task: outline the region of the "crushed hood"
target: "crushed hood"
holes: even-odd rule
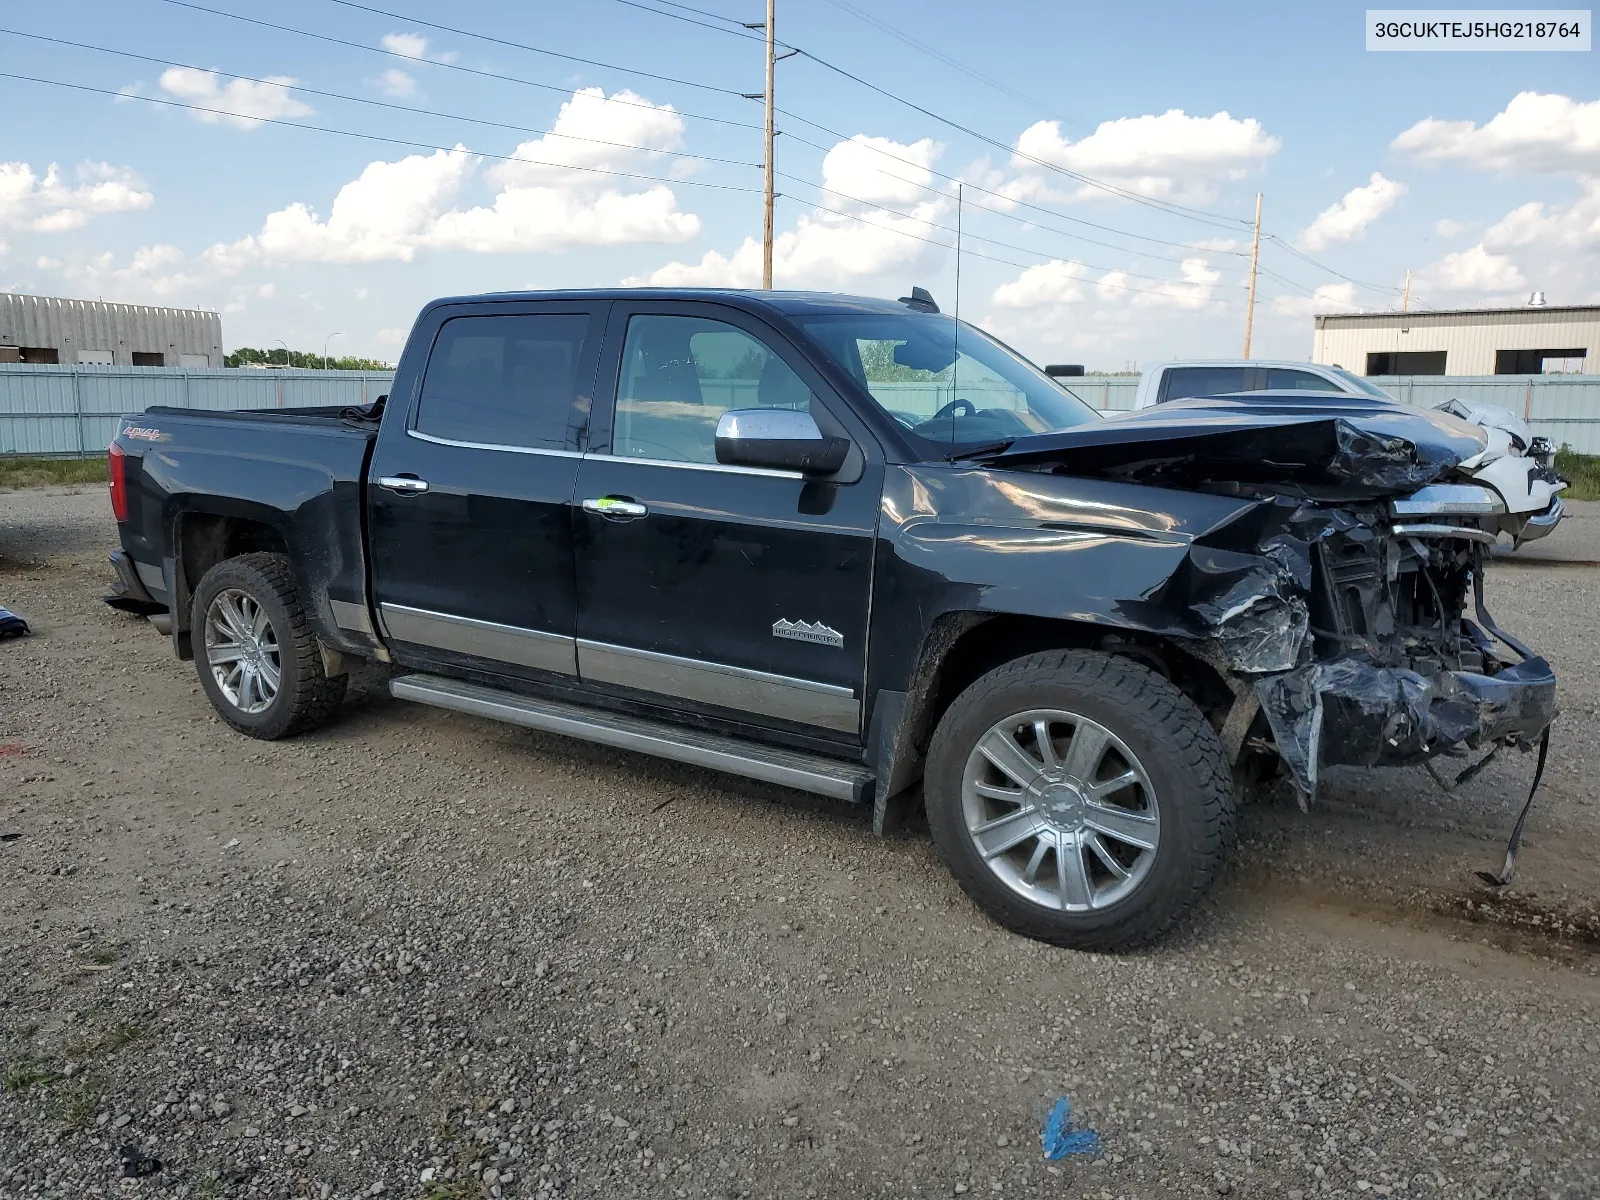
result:
[[[1179,486],[1226,481],[1240,483],[1289,483],[1340,494],[1377,496],[1410,492],[1441,477],[1488,446],[1484,430],[1448,413],[1347,394],[1290,392],[1258,392],[1176,401],[1055,432],[1024,436],[984,459],[999,466],[1049,468],[1076,475],[1101,475]]]

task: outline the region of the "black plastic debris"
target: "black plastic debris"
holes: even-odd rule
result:
[[[0,831],[0,843],[8,843],[19,839],[24,835],[19,831]]]
[[[161,1160],[143,1153],[137,1145],[130,1143],[123,1146],[119,1152],[124,1178],[144,1178],[162,1171],[164,1166]]]
[[[0,606],[0,639],[25,636],[31,632],[26,622],[21,617]]]
[[[1320,765],[1395,766],[1419,762],[1437,750],[1461,745],[1478,750],[1515,734],[1530,739],[1540,736],[1555,717],[1556,678],[1545,659],[1535,657],[1505,668],[1492,676],[1463,671],[1441,671],[1430,678],[1407,668],[1377,666],[1357,658],[1314,663],[1256,682],[1256,691],[1280,754],[1298,788],[1307,795],[1315,792]]]

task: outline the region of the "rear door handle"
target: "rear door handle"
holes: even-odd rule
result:
[[[412,475],[403,475],[399,476],[380,477],[377,482],[380,487],[401,494],[419,494],[426,493],[429,489],[428,483]]]
[[[648,516],[648,509],[646,505],[624,497],[606,496],[597,498],[589,498],[582,501],[583,511],[599,515],[609,520],[625,521]]]

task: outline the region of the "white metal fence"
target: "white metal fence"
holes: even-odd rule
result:
[[[308,370],[196,369],[85,365],[62,366],[0,364],[0,456],[85,457],[103,454],[115,432],[117,416],[159,405],[217,411],[224,410],[358,405],[368,403],[388,388],[393,373]]]
[[[158,405],[211,410],[358,405],[370,402],[390,386],[393,373],[292,370],[138,368],[115,366],[57,366],[0,364],[0,455],[79,457],[102,454],[114,433],[116,416]],[[1535,433],[1584,454],[1600,454],[1600,376],[1395,376],[1373,380],[1401,401],[1430,408],[1454,398],[1502,406],[1529,419]],[[1109,413],[1133,407],[1139,376],[1088,376],[1064,381],[1086,402]],[[899,391],[905,391],[905,403],[919,412],[930,403],[954,397],[930,394],[924,385],[889,384],[875,387],[886,406],[895,407]],[[728,381],[712,400],[730,406],[753,402],[754,382]]]

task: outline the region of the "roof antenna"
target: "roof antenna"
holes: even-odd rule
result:
[[[952,376],[952,409],[950,415],[951,429],[950,442],[954,444],[954,424],[956,403],[959,399],[957,379],[959,367],[959,344],[961,285],[963,190],[964,185],[958,180],[957,191],[955,286],[954,322]]]

